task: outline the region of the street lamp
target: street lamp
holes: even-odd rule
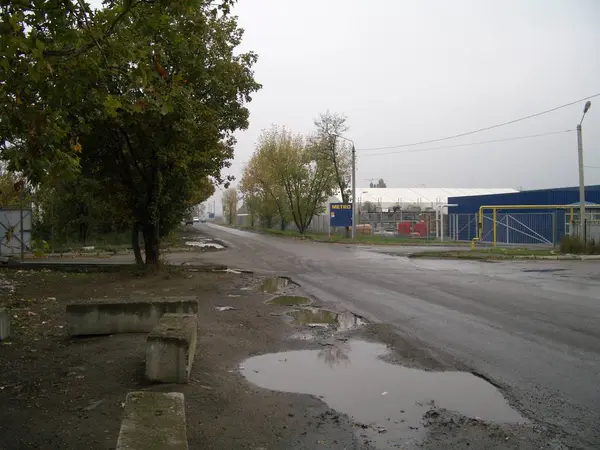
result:
[[[579,186],[580,220],[580,235],[586,243],[587,242],[586,237],[585,212],[585,194],[584,171],[583,154],[582,131],[582,127],[581,125],[584,119],[585,115],[589,110],[591,106],[591,101],[587,101],[585,104],[582,117],[580,122],[577,126],[578,159],[579,171]]]
[[[347,141],[352,144],[352,179],[351,177],[352,191],[352,239],[354,240],[356,237],[356,154],[354,141],[350,139],[340,135],[336,134],[332,134],[333,136],[338,137]]]

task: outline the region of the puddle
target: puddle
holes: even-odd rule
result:
[[[308,308],[289,312],[288,314],[294,318],[294,323],[298,325],[319,326],[333,326],[338,332],[347,331],[363,325],[366,323],[363,319],[347,311],[342,313],[338,313],[318,308]]]
[[[185,245],[190,246],[201,248],[222,249],[224,248],[224,246],[220,244],[214,242],[192,241],[187,241],[186,240]]]
[[[285,288],[290,284],[290,280],[288,278],[280,277],[270,278],[264,281],[262,286],[262,290],[267,293],[275,293],[281,289]]]
[[[483,379],[466,372],[429,372],[386,363],[381,357],[387,353],[386,345],[355,340],[350,340],[316,350],[294,351],[256,356],[243,362],[241,372],[250,382],[267,389],[289,392],[309,394],[320,397],[332,408],[353,418],[356,423],[370,425],[358,432],[367,434],[376,446],[386,448],[417,442],[425,437],[427,430],[423,425],[423,416],[433,405],[460,413],[465,416],[498,423],[526,423],[525,419],[511,407],[497,388]]]
[[[279,296],[274,298],[267,301],[266,303],[270,305],[294,306],[301,305],[306,305],[310,303],[310,301],[308,298],[299,296]]]

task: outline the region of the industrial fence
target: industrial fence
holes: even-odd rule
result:
[[[552,246],[557,245],[565,234],[565,213],[561,210],[551,212],[517,213],[510,212],[484,213],[483,217],[481,233],[478,235],[478,214],[450,214],[448,218],[448,236],[451,240],[460,241],[469,241],[478,237],[481,243],[513,245],[545,245]]]
[[[495,215],[491,212],[483,214],[481,234],[478,236],[478,214],[449,214],[448,219],[448,227],[444,234],[448,239],[456,241],[468,241],[478,237],[482,243],[501,245],[539,245],[554,246],[558,245],[564,236],[581,236],[581,229],[578,215],[572,216],[565,210],[556,210],[548,212],[497,212]],[[588,212],[586,220],[586,239],[600,242],[600,214],[595,212]]]
[[[32,225],[32,211],[29,209],[6,209],[2,208],[0,211],[0,256],[18,256],[31,251]]]
[[[577,216],[573,217],[565,210],[538,212],[507,212],[501,211],[484,213],[481,231],[478,235],[478,214],[436,214],[428,212],[419,214],[385,213],[363,213],[357,216],[357,224],[370,225],[369,232],[375,234],[386,234],[419,239],[466,242],[479,237],[482,244],[513,246],[558,246],[564,236],[580,236],[578,220]],[[329,227],[330,218],[328,214],[315,215],[307,231],[312,233],[333,234],[344,234],[344,228],[333,229]],[[588,214],[586,221],[586,236],[588,240],[600,241],[600,214]],[[250,226],[249,217],[238,217],[238,225]],[[287,229],[296,229],[294,222],[288,224]]]

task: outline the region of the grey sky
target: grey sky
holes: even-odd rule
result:
[[[346,114],[351,128],[347,133],[356,143],[358,149],[403,144],[451,135],[499,123],[564,104],[600,92],[600,1],[594,0],[383,0],[240,0],[234,10],[246,32],[243,46],[260,54],[255,76],[264,86],[250,105],[250,129],[239,134],[234,165],[227,172],[237,176],[252,153],[261,130],[275,123],[302,133],[311,133],[313,118],[327,109]],[[391,188],[424,185],[431,187],[489,187],[536,188],[578,184],[576,132],[541,138],[469,147],[370,157],[377,152],[358,152],[358,186],[369,184],[366,179],[383,177]],[[531,120],[476,135],[422,147],[450,145],[573,129],[581,117],[583,103]],[[584,122],[585,165],[600,167],[600,97],[592,100],[593,105]],[[600,168],[586,170],[586,184],[600,183]]]
[[[351,128],[348,133],[359,149],[408,143],[455,134],[521,117],[600,92],[600,3],[596,0],[519,0],[497,1],[467,0],[383,0],[375,3],[364,0],[241,0],[235,10],[245,31],[244,47],[260,54],[255,76],[264,86],[251,103],[250,129],[240,135],[232,172],[237,175],[252,152],[260,131],[274,122],[300,132],[311,132],[313,117],[326,109],[347,114]],[[366,185],[365,179],[383,177],[389,186],[516,187],[533,188],[577,184],[576,134],[572,133],[542,138],[470,147],[370,157],[377,152],[359,152],[358,185]],[[480,141],[571,129],[579,122],[583,103],[552,114],[488,132],[425,147]],[[585,164],[600,166],[600,97],[584,120]],[[587,169],[587,182],[600,184],[600,169]]]

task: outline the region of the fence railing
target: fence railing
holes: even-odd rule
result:
[[[553,246],[558,244],[560,240],[565,234],[565,214],[561,210],[551,212],[533,212],[523,213],[501,212],[494,214],[490,212],[483,215],[483,221],[480,235],[478,235],[478,214],[451,214],[448,218],[448,237],[453,240],[460,241],[469,241],[479,236],[481,243],[501,245],[542,245]]]

